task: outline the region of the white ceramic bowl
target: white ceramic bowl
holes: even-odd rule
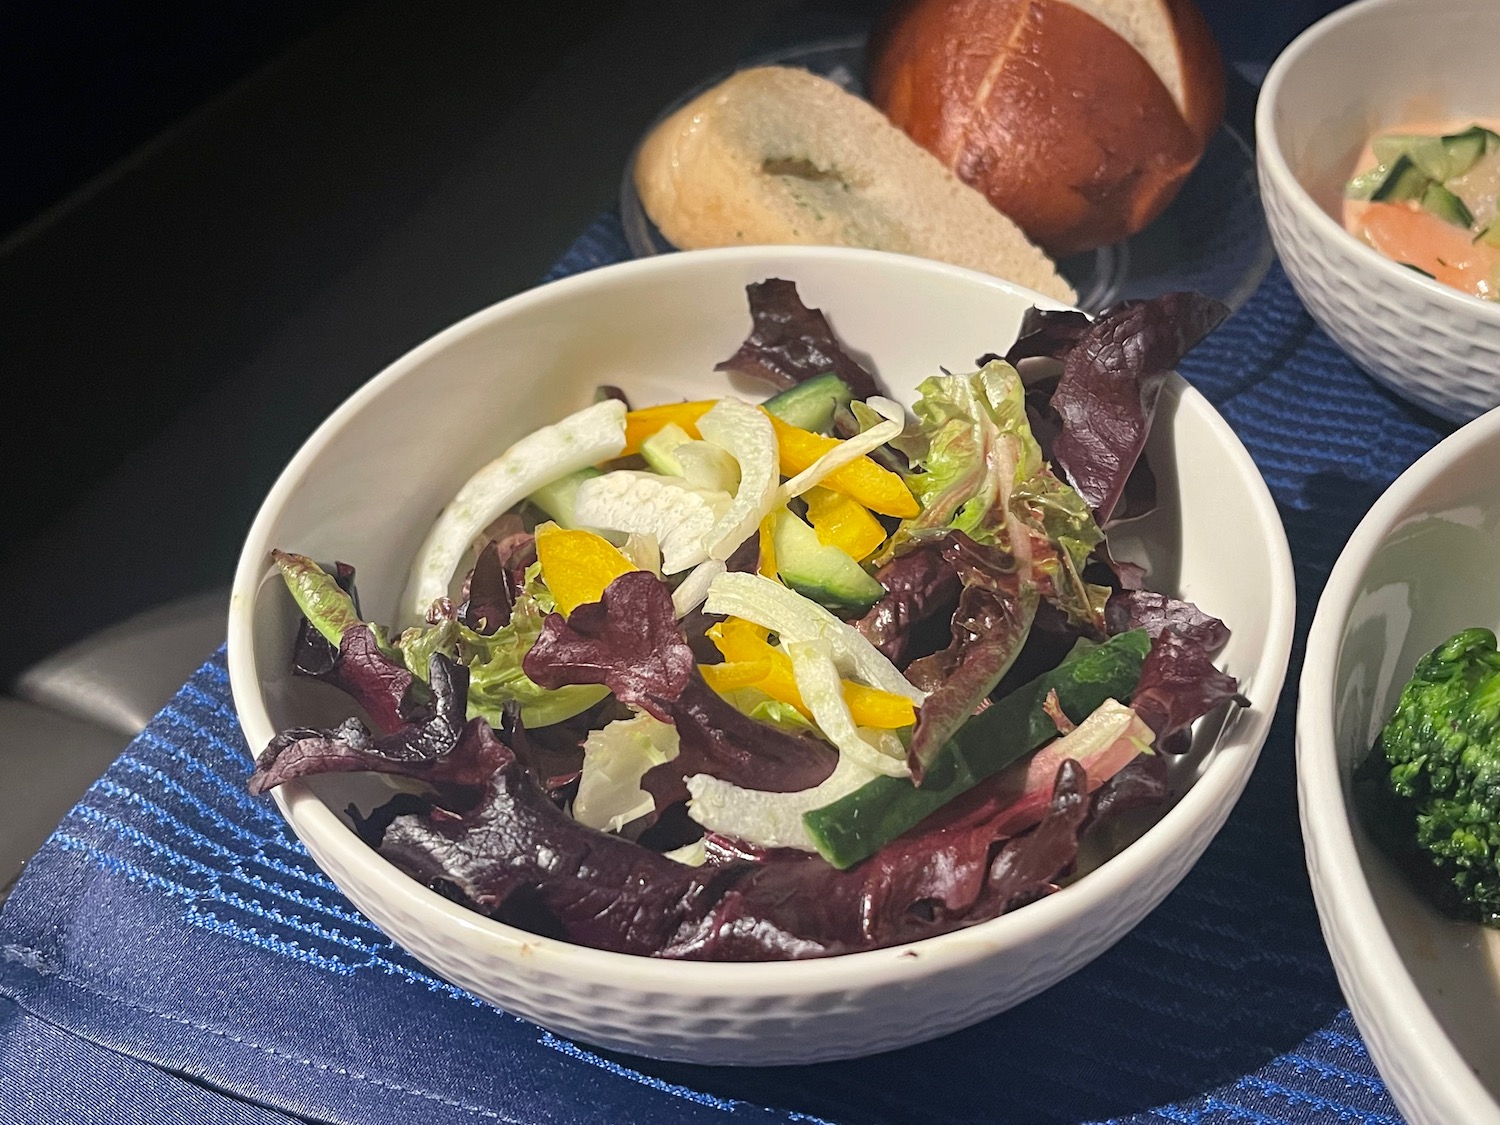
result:
[[[867,1054],[939,1036],[1025,1000],[1096,957],[1162,899],[1198,857],[1233,806],[1259,752],[1283,682],[1290,644],[1294,594],[1287,540],[1263,480],[1229,427],[1200,395],[1176,379],[1166,388],[1149,450],[1165,506],[1114,540],[1118,551],[1149,564],[1157,580],[1228,622],[1234,636],[1219,658],[1254,705],[1202,730],[1179,775],[1187,793],[1127,848],[1059,893],[985,924],[902,947],[794,963],[728,964],[662,961],[588,949],[522,932],[461,908],[405,876],[361,842],[334,810],[375,798],[369,778],[329,776],[277,789],[275,799],[320,866],[375,923],[437,973],[513,1013],[594,1044],[658,1057],[709,1063],[788,1064]],[[940,367],[971,371],[977,356],[1009,346],[1025,309],[1043,299],[998,279],[916,258],[831,247],[704,250],[602,268],[521,294],[460,322],[402,358],[350,398],[306,443],[271,491],[247,539],[232,593],[228,655],[234,697],[249,744],[257,749],[286,726],[331,724],[347,713],[347,702],[323,685],[292,677],[288,665],[296,610],[267,563],[273,545],[356,566],[365,611],[378,621],[391,618],[412,556],[435,515],[470,473],[523,434],[584,405],[600,382],[622,385],[638,405],[731,392],[763,398],[763,390],[733,385],[711,367],[736,349],[750,327],[744,286],[769,277],[793,278],[807,304],[822,308],[850,350],[869,359],[895,396],[911,402],[917,382]]]
[[[1370,748],[1420,656],[1466,626],[1500,627],[1500,586],[1493,563],[1500,554],[1500,411],[1493,411],[1457,431],[1409,468],[1371,508],[1332,569],[1310,632],[1300,687],[1297,732],[1299,802],[1309,868],[1322,927],[1352,1013],[1397,1103],[1413,1125],[1500,1125],[1500,932],[1444,919],[1420,900],[1365,835],[1349,803],[1351,770]]]
[[[1257,158],[1260,187],[1273,240],[1293,286],[1319,325],[1374,378],[1397,394],[1449,421],[1464,422],[1500,403],[1500,304],[1464,294],[1389,260],[1342,229],[1341,192],[1369,135],[1407,123],[1457,117],[1500,115],[1500,70],[1486,46],[1500,41],[1500,3],[1490,0],[1361,0],[1319,21],[1299,36],[1274,62],[1262,87],[1256,113]]]

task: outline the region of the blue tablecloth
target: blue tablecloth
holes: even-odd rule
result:
[[[981,1122],[991,1125],[1098,1122],[1400,1122],[1343,1002],[1322,940],[1304,869],[1294,789],[1293,724],[1302,641],[1327,572],[1357,520],[1391,479],[1451,429],[1378,389],[1314,326],[1277,267],[1250,302],[1191,355],[1182,369],[1241,434],[1275,495],[1293,547],[1298,585],[1298,641],[1278,716],[1246,794],[1202,860],[1166,902],[1104,957],[1029,1003],[950,1038],[877,1058],[789,1070],[704,1069],[595,1052],[492,1008],[431,975],[359,915],[309,859],[269,801],[245,795],[249,758],[232,709],[222,652],[211,658],[69,815],[24,875],[0,918],[0,1122],[226,1121],[599,1123],[740,1121],[866,1123]],[[617,221],[607,216],[586,232],[554,271],[555,276],[616,260],[626,253]]]

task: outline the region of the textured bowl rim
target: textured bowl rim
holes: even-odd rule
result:
[[[1310,627],[1300,682],[1296,734],[1299,805],[1316,903],[1320,916],[1337,915],[1341,924],[1362,937],[1343,951],[1361,980],[1376,983],[1371,990],[1344,989],[1358,1022],[1371,1022],[1365,1034],[1373,1043],[1388,1042],[1392,1056],[1385,1064],[1420,1080],[1423,1092],[1443,1113],[1436,1120],[1495,1125],[1500,1122],[1500,1102],[1477,1078],[1447,1035],[1405,967],[1382,920],[1360,863],[1333,735],[1335,719],[1335,672],[1339,649],[1365,572],[1381,544],[1407,514],[1411,501],[1453,463],[1484,444],[1500,440],[1500,411],[1497,407],[1461,427],[1412,464],[1376,501],[1349,539],[1331,571]],[[1318,868],[1344,877],[1317,878]]]
[[[470,911],[413,880],[368,846],[304,784],[292,781],[272,792],[276,802],[298,836],[347,869],[360,869],[379,900],[430,918],[443,940],[461,942],[491,962],[508,964],[518,972],[566,975],[576,981],[675,995],[772,996],[867,989],[949,971],[1077,925],[1093,911],[1109,909],[1117,886],[1147,882],[1201,823],[1222,824],[1258,759],[1284,686],[1295,619],[1295,585],[1290,551],[1283,525],[1263,476],[1231,427],[1200,392],[1173,375],[1181,400],[1196,407],[1254,496],[1251,518],[1267,530],[1272,566],[1264,654],[1274,664],[1258,687],[1257,706],[1237,721],[1237,744],[1220,748],[1186,794],[1140,837],[1083,879],[1037,902],[976,926],[893,947],[804,960],[747,963],[667,960],[606,951],[538,936]],[[262,746],[274,733],[254,670],[251,609],[269,554],[268,531],[307,466],[339,430],[380,390],[458,339],[531,306],[642,275],[708,266],[714,261],[755,262],[768,258],[878,265],[898,260],[914,273],[953,276],[1051,307],[1067,307],[1014,283],[949,264],[882,251],[816,246],[750,246],[684,252],[605,265],[534,287],[472,314],[407,352],[357,390],[321,424],[283,470],[252,524],[233,580],[228,633],[228,661],[232,694],[249,746]]]
[[[1416,287],[1454,312],[1465,313],[1500,327],[1500,302],[1470,295],[1396,263],[1352,235],[1317,203],[1289,167],[1275,127],[1276,109],[1288,74],[1306,55],[1351,24],[1386,9],[1428,4],[1430,0],[1358,0],[1316,21],[1296,37],[1274,60],[1261,86],[1255,113],[1256,154],[1260,168],[1287,202],[1326,239],[1348,239],[1366,269],[1379,271],[1394,284]]]

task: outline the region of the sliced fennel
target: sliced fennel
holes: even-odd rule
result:
[[[678,424],[669,422],[641,443],[640,452],[651,468],[665,475],[681,477],[694,487],[721,490],[732,494],[737,490],[740,476],[739,465],[730,453],[709,441],[695,439]]]
[[[707,863],[706,841],[702,837],[681,847],[661,853],[664,857],[684,865],[692,867],[701,867]]]
[[[672,597],[675,616],[680,619],[699,607],[703,602],[713,581],[726,571],[725,564],[720,560],[710,559],[699,564],[681,582],[673,593]]]
[[[655,535],[650,533],[629,533],[620,549],[621,553],[640,569],[649,571],[658,577],[662,576],[662,558],[660,546]]]
[[[717,489],[732,493],[738,492],[740,480],[740,468],[734,457],[718,445],[708,441],[689,441],[674,451],[682,469],[682,476],[695,487]]]
[[[706,557],[725,561],[758,527],[761,520],[774,505],[780,478],[777,440],[769,417],[761,410],[737,399],[727,398],[719,401],[697,421],[698,429],[703,438],[728,453],[738,465],[739,481],[732,501],[709,533],[704,544]]]
[[[625,405],[614,399],[599,402],[524,437],[472,476],[445,508],[429,532],[413,563],[402,604],[402,613],[411,623],[423,620],[431,603],[447,594],[456,569],[475,537],[493,520],[538,489],[559,478],[620,454],[625,445]]]
[[[1090,789],[1110,777],[1139,754],[1153,752],[1155,737],[1153,730],[1132,708],[1109,697],[1075,727],[1041,749],[1026,763],[1024,792],[1047,794],[1063,762],[1071,759],[1084,766],[1090,778]]]
[[[907,680],[894,665],[859,632],[822,607],[773,580],[754,574],[729,571],[713,581],[703,608],[709,613],[743,618],[776,632],[783,643],[824,639],[831,645],[834,661],[842,672],[868,685],[903,696],[920,705],[927,695]]]
[[[746,789],[706,774],[693,775],[686,780],[691,799],[688,808],[690,817],[709,831],[723,833],[762,847],[788,847],[808,851],[817,850],[804,825],[803,815],[856,791],[878,775],[850,756],[841,754],[835,770],[819,785],[798,792],[780,793]]]
[[[790,659],[798,690],[803,701],[826,738],[839,750],[842,759],[849,756],[870,772],[896,777],[910,776],[905,749],[899,739],[890,732],[881,732],[878,741],[867,741],[856,726],[844,697],[842,683],[830,643],[824,638],[814,640],[784,642],[782,648]]]
[[[811,465],[780,485],[777,494],[777,503],[783,503],[815,486],[844,466],[866,455],[900,435],[904,430],[905,413],[900,405],[884,397],[874,396],[865,402],[885,420],[858,435],[847,439],[821,456]]]
[[[583,745],[584,757],[577,793],[573,803],[573,818],[589,827],[612,832],[653,810],[654,800],[641,787],[641,779],[648,770],[678,756],[679,744],[676,728],[643,712],[629,719],[615,720],[601,729],[590,732]]]
[[[704,543],[732,502],[727,493],[694,488],[680,478],[642,471],[618,470],[581,482],[575,501],[575,515],[584,525],[656,536],[662,555],[662,572],[669,575],[689,569],[708,557]]]

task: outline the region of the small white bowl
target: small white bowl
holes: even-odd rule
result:
[[[747,1065],[806,1063],[882,1051],[945,1034],[1019,1003],[1090,961],[1141,919],[1184,875],[1228,815],[1257,758],[1282,686],[1292,633],[1294,587],[1286,538],[1266,485],[1238,439],[1203,397],[1175,377],[1164,391],[1148,453],[1157,475],[1163,508],[1111,539],[1118,553],[1148,564],[1156,581],[1225,620],[1234,634],[1217,661],[1237,678],[1253,706],[1202,726],[1178,773],[1186,792],[1129,846],[1055,895],[973,928],[902,946],[812,961],[747,964],[666,961],[595,950],[533,935],[467,911],[404,875],[359,840],[337,811],[353,799],[366,809],[381,791],[358,775],[328,776],[276,789],[275,799],[320,866],[377,925],[437,973],[513,1013],[597,1045],[674,1060]],[[292,677],[288,663],[297,611],[268,564],[272,546],[355,564],[365,611],[378,621],[391,619],[412,557],[433,518],[471,472],[524,434],[587,403],[600,382],[622,386],[637,405],[731,393],[765,397],[711,370],[736,349],[750,327],[744,286],[773,276],[793,279],[807,304],[822,308],[847,347],[870,362],[896,397],[911,402],[917,382],[940,368],[971,371],[977,356],[1009,346],[1025,309],[1045,299],[998,279],[917,258],[833,247],[701,250],[602,268],[529,291],[470,317],[406,355],[351,397],[311,438],[274,485],[248,537],[233,586],[228,659],[234,698],[249,745],[259,750],[280,728],[336,723],[349,705],[327,686]]]
[[[1294,287],[1319,325],[1374,378],[1398,395],[1451,422],[1464,422],[1500,403],[1500,304],[1464,294],[1388,259],[1343,229],[1341,195],[1360,151],[1372,134],[1414,122],[1500,115],[1500,71],[1488,46],[1500,41],[1500,3],[1490,0],[1361,0],[1330,15],[1303,32],[1274,62],[1262,87],[1256,111],[1257,164],[1261,191],[1274,244]]]
[[[1352,768],[1368,753],[1419,657],[1466,626],[1500,627],[1500,587],[1493,561],[1500,556],[1500,416],[1498,409],[1458,430],[1410,467],[1373,506],[1350,539],[1330,574],[1311,627],[1301,679],[1297,727],[1297,767],[1300,813],[1313,892],[1338,977],[1369,1050],[1400,1109],[1414,1125],[1500,1125],[1500,932],[1448,920],[1425,904],[1366,836],[1349,801]]]

